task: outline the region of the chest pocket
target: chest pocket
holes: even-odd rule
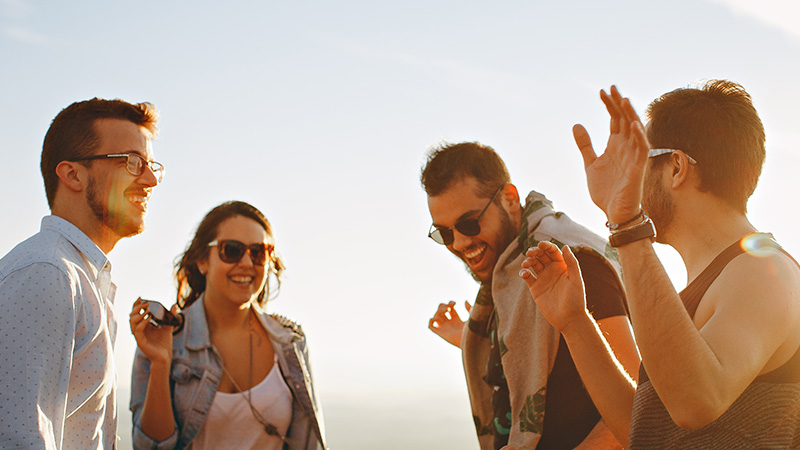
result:
[[[178,359],[173,361],[170,376],[173,396],[172,400],[174,411],[178,417],[183,416],[189,411],[194,403],[199,392],[199,387],[204,375],[204,369],[190,365],[187,360]]]

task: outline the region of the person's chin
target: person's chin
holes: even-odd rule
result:
[[[468,261],[463,261],[466,268],[474,280],[480,283],[485,283],[491,280],[495,262],[487,260],[486,261],[480,261],[487,264],[481,264],[471,265]]]
[[[139,234],[143,232],[145,228],[145,222],[143,216],[133,217],[130,216],[122,218],[118,221],[111,221],[107,225],[110,229],[116,230],[117,235],[121,238],[131,237]]]

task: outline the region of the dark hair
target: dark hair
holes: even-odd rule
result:
[[[53,120],[44,139],[40,163],[48,204],[52,208],[58,182],[56,167],[60,162],[92,155],[99,142],[94,127],[95,121],[101,119],[116,119],[127,120],[148,130],[153,139],[157,133],[158,112],[151,103],[132,104],[118,99],[110,100],[95,98],[90,100],[73,103],[59,113]]]
[[[428,196],[434,197],[440,195],[454,183],[469,177],[474,177],[480,185],[480,196],[488,198],[492,196],[500,186],[510,183],[510,177],[503,161],[497,154],[494,149],[476,142],[466,142],[455,144],[449,144],[445,143],[429,151],[426,163],[421,172],[421,182]]]
[[[246,202],[238,201],[228,201],[214,208],[206,214],[200,223],[191,242],[175,264],[175,276],[177,284],[177,303],[181,310],[189,306],[206,290],[206,278],[198,269],[197,262],[208,258],[209,250],[208,244],[216,239],[220,224],[231,217],[241,216],[254,220],[262,226],[269,237],[273,239],[271,225],[261,211]],[[258,295],[258,302],[262,307],[270,298],[270,288],[269,275],[274,273],[277,283],[276,296],[280,286],[280,281],[285,268],[284,264],[276,249],[268,262],[267,271],[267,281],[264,288]]]
[[[727,80],[711,80],[699,88],[681,88],[663,95],[652,102],[647,109],[649,120],[647,131],[648,139],[653,148],[668,148],[679,149],[696,159],[700,180],[700,189],[714,194],[742,213],[746,213],[747,200],[755,190],[765,158],[765,135],[763,125],[749,95],[741,85]]]

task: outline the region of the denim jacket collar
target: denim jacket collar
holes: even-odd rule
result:
[[[184,311],[185,315],[190,316],[186,326],[186,347],[191,350],[195,351],[207,348],[212,348],[208,324],[205,313],[204,300],[204,293],[197,300]],[[265,313],[262,308],[255,304],[252,304],[257,316],[273,341],[283,345],[292,343],[294,341],[302,338],[301,334],[289,328],[283,326],[273,317]]]

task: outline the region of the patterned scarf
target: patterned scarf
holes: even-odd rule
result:
[[[463,361],[475,424],[482,450],[494,449],[493,427],[492,390],[486,380],[490,344],[487,332],[489,320],[497,320],[497,335],[505,377],[508,384],[511,409],[511,429],[508,443],[520,450],[535,449],[541,436],[544,418],[547,379],[555,361],[560,335],[540,313],[525,283],[518,275],[525,250],[541,241],[551,241],[560,247],[567,243],[574,252],[587,251],[603,256],[621,279],[621,271],[616,251],[609,246],[606,240],[573,221],[564,214],[554,210],[551,202],[538,192],[532,191],[526,199],[519,238],[510,244],[500,256],[493,272],[491,286],[481,285],[462,338]]]

